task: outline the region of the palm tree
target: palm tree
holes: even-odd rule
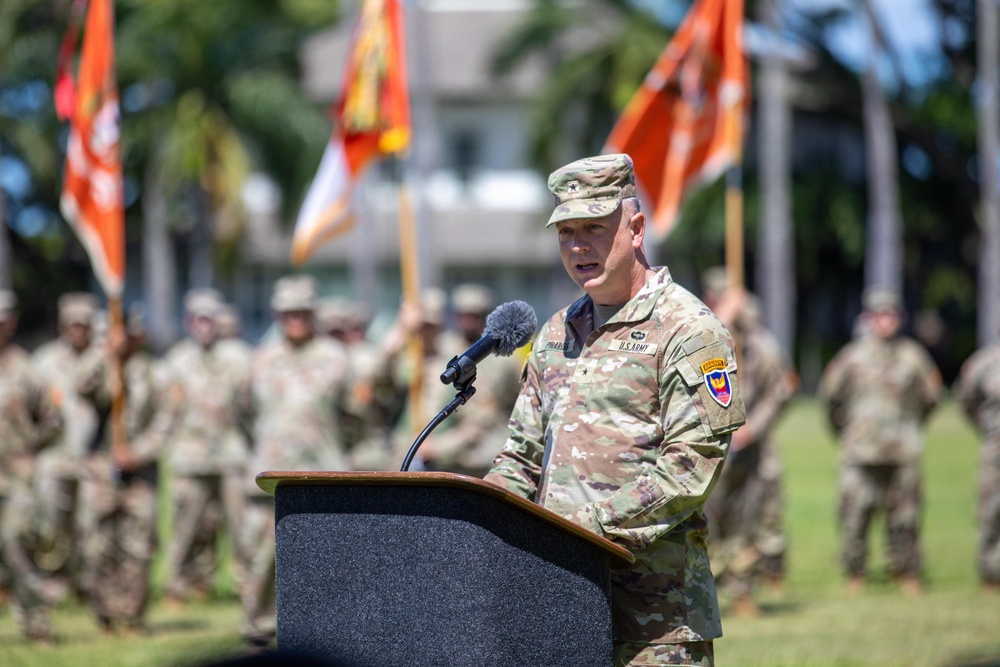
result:
[[[263,169],[281,186],[287,207],[293,206],[312,173],[330,130],[319,109],[304,97],[299,86],[298,45],[308,32],[329,24],[337,17],[336,5],[299,0],[289,2],[211,3],[187,0],[164,3],[151,0],[121,2],[117,33],[127,163],[144,172],[143,232],[144,250],[144,286],[156,335],[154,345],[161,348],[173,340],[176,330],[174,240],[179,237],[186,242],[188,262],[186,282],[190,288],[213,285],[217,263],[229,259],[242,230],[241,191],[251,170]]]
[[[998,80],[1000,73],[1000,47],[997,40],[1000,25],[996,0],[978,0],[977,5],[977,53],[978,69],[976,103],[978,118],[978,156],[980,192],[979,222],[982,238],[978,271],[978,306],[977,339],[980,346],[995,341],[1000,330],[1000,193],[997,181],[998,175],[997,160],[1000,155],[1000,106]]]
[[[894,126],[888,102],[878,75],[878,60],[884,54],[889,54],[876,14],[870,0],[861,0],[861,5],[870,28],[872,43],[866,68],[861,74],[862,106],[868,180],[868,199],[869,205],[865,270],[865,285],[892,289],[901,293],[903,285],[902,225],[899,201],[898,157]],[[897,68],[897,75],[901,76],[901,70]]]
[[[760,295],[766,324],[790,356],[795,342],[795,311],[796,293],[794,240],[791,216],[791,168],[790,163],[791,107],[789,97],[789,75],[786,63],[775,40],[761,57],[758,81],[758,164],[761,195],[761,219],[757,252],[757,288]],[[757,5],[758,20],[776,39],[782,28],[777,0],[760,0]]]
[[[522,22],[504,41],[495,56],[494,69],[497,74],[507,73],[529,56],[540,56],[551,66],[546,86],[532,102],[531,141],[533,161],[546,172],[576,156],[598,153],[615,120],[669,41],[670,31],[652,15],[629,0],[588,0],[582,3],[567,3],[556,0],[538,0]],[[570,40],[584,41],[587,48],[580,48]]]

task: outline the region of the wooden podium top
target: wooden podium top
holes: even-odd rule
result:
[[[466,490],[499,499],[600,548],[611,556],[611,564],[613,568],[627,567],[636,561],[633,554],[623,547],[599,536],[562,517],[500,487],[480,479],[458,474],[441,472],[314,472],[269,471],[257,474],[256,483],[262,489],[273,496],[277,487],[285,485],[348,486],[408,486],[441,487]]]

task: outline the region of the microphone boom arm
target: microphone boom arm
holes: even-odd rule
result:
[[[418,449],[435,428],[462,405],[463,405],[475,394],[476,390],[473,384],[476,378],[475,369],[473,364],[471,377],[463,381],[457,381],[453,384],[457,390],[456,397],[432,419],[414,441],[407,453],[402,464],[400,471],[407,472]]]

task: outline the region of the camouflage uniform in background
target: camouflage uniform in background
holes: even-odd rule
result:
[[[393,457],[391,433],[394,425],[394,415],[398,417],[397,397],[390,381],[378,374],[383,358],[380,346],[366,339],[366,332],[370,322],[370,314],[362,304],[339,298],[325,298],[318,301],[316,316],[318,326],[321,331],[344,346],[350,365],[350,372],[353,379],[352,396],[353,409],[350,414],[343,415],[343,428],[347,441],[355,443],[351,449],[351,468],[357,470],[387,470],[398,469],[398,462]]]
[[[141,631],[150,593],[150,569],[156,546],[156,500],[157,462],[170,427],[169,415],[160,410],[151,357],[143,349],[145,332],[140,318],[133,312],[129,318],[124,366],[125,392],[124,426],[130,463],[125,467],[115,460],[112,447],[114,432],[110,416],[100,446],[89,454],[81,475],[81,525],[83,533],[83,574],[89,605],[103,631],[108,632],[117,626],[129,631]],[[78,391],[103,413],[110,413],[113,378],[107,359],[102,358],[81,379]]]
[[[84,369],[92,368],[99,353],[91,342],[91,323],[96,310],[96,298],[89,293],[67,293],[59,298],[59,338],[41,346],[33,354],[33,361],[42,380],[48,384],[64,417],[65,427],[61,438],[39,456],[36,486],[44,506],[47,539],[51,548],[37,555],[37,564],[52,575],[65,588],[74,587],[81,595],[79,564],[80,549],[77,518],[80,469],[89,449],[95,445],[100,419],[93,405],[79,396],[77,386]]]
[[[865,335],[845,346],[824,370],[819,393],[826,406],[829,420],[839,438],[841,447],[840,520],[842,535],[842,565],[853,582],[862,582],[866,572],[868,527],[875,513],[884,510],[887,535],[887,551],[890,574],[904,582],[919,582],[922,564],[919,542],[919,525],[922,507],[921,488],[921,465],[924,443],[923,431],[926,420],[939,401],[941,384],[939,372],[927,352],[914,340],[898,335],[885,339],[876,334],[872,324],[865,324]],[[899,295],[881,290],[868,290],[864,298],[866,314],[900,310]]]
[[[0,418],[0,569],[11,588],[11,605],[13,616],[27,638],[35,640],[51,640],[50,611],[56,597],[47,579],[47,573],[37,568],[35,558],[48,547],[39,522],[43,506],[33,485],[38,453],[45,447],[51,445],[60,434],[63,424],[62,415],[33,367],[26,351],[9,341],[17,322],[14,313],[16,300],[12,292],[0,289]]]
[[[349,469],[349,455],[342,431],[342,415],[349,411],[351,384],[347,355],[340,344],[326,337],[313,335],[313,316],[315,301],[315,283],[305,276],[287,276],[276,281],[271,307],[282,323],[283,335],[259,346],[253,358],[251,396],[254,417],[253,448],[245,484],[249,495],[243,528],[243,543],[250,559],[247,580],[241,593],[244,615],[240,633],[251,643],[265,643],[275,636],[274,612],[275,531],[273,498],[258,488],[254,481],[255,475],[265,471],[332,471]]]
[[[634,205],[635,190],[631,159],[625,154],[584,159],[552,173],[548,184],[558,203],[548,225],[556,224],[566,272],[589,293],[542,325],[523,373],[522,387],[510,421],[511,435],[485,478],[633,551],[637,561],[629,568],[613,571],[611,586],[615,664],[713,664],[713,640],[722,635],[717,597],[706,548],[708,525],[702,508],[715,484],[729,447],[730,434],[746,421],[730,336],[719,320],[695,297],[675,283],[666,268],[648,269],[636,235],[644,231],[644,217],[637,212],[621,219]],[[618,294],[624,277],[632,297],[612,315],[599,308],[606,322],[596,325],[592,291]],[[641,268],[644,282],[639,288],[631,278]],[[602,235],[611,225],[616,231],[609,242]],[[609,259],[618,250],[633,254]],[[620,246],[630,237],[632,250]],[[591,248],[588,233],[598,239]],[[606,270],[613,261],[618,273]]]
[[[980,580],[985,587],[996,589],[1000,584],[1000,345],[995,343],[978,351],[963,365],[955,390],[958,401],[982,435],[983,441],[980,459],[980,473],[978,495],[978,517],[980,532],[978,550],[977,567]]]
[[[770,433],[791,396],[786,361],[774,337],[755,320],[751,305],[737,316],[735,328],[741,342],[740,371],[740,386],[747,413],[746,424],[735,433],[727,461],[706,510],[711,526],[710,538],[712,567],[717,579],[737,604],[752,605],[752,595],[755,581],[761,573],[761,561],[765,553],[780,557],[785,549],[779,514],[777,526],[765,526],[765,505],[780,506],[780,462]]]
[[[481,478],[490,470],[493,460],[505,443],[508,432],[508,419],[518,396],[521,362],[519,358],[490,355],[477,364],[476,392],[466,405],[460,407],[449,419],[449,428],[438,435],[438,431],[421,451],[428,469],[459,473]],[[455,288],[452,298],[455,315],[475,320],[479,325],[474,327],[459,325],[461,330],[449,329],[443,333],[441,343],[442,366],[432,369],[429,380],[440,384],[438,376],[444,371],[448,361],[464,352],[482,337],[486,317],[493,308],[495,299],[491,291],[481,285],[463,284]],[[452,388],[446,402],[455,395]]]
[[[176,344],[164,358],[165,396],[172,423],[170,439],[163,455],[170,469],[170,494],[172,505],[172,530],[166,558],[166,597],[178,601],[185,600],[194,589],[205,597],[211,592],[217,570],[216,538],[223,523],[228,534],[234,537],[234,572],[238,588],[243,576],[244,559],[236,539],[241,523],[245,489],[245,466],[248,455],[247,439],[242,428],[241,399],[246,394],[250,371],[250,360],[244,349],[233,341],[217,340],[215,320],[222,308],[221,296],[214,290],[191,290],[185,299],[189,337]]]

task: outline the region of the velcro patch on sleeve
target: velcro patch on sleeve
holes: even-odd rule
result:
[[[732,358],[728,347],[721,341],[715,341],[681,359],[676,365],[686,386],[695,390],[705,412],[705,418],[710,429],[715,433],[726,433],[734,430],[746,422],[745,408],[740,394],[735,361],[726,361]]]

